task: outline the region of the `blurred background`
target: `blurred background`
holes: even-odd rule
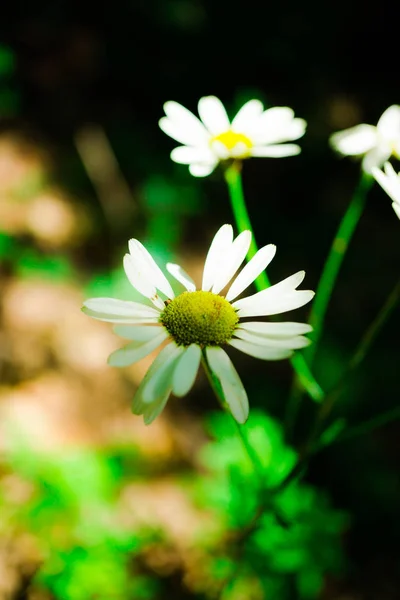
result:
[[[399,597],[399,428],[395,422],[364,436],[334,445],[315,457],[303,482],[291,486],[277,501],[290,526],[268,511],[253,532],[245,529],[257,507],[257,485],[229,418],[220,413],[203,374],[188,397],[170,401],[165,411],[149,428],[129,412],[132,397],[153,356],[123,371],[107,367],[106,359],[121,343],[108,324],[93,321],[79,312],[83,299],[94,296],[133,297],[121,267],[129,237],[138,237],[160,262],[177,260],[199,283],[205,254],[217,227],[233,220],[220,170],[205,179],[193,179],[185,166],[173,164],[168,156],[175,144],[157,128],[164,101],[176,100],[195,112],[199,97],[215,93],[225,103],[231,116],[250,98],[259,98],[268,106],[289,106],[309,122],[300,157],[250,160],[244,164],[244,186],[259,245],[275,243],[279,249],[268,273],[273,283],[301,269],[307,270],[306,287],[314,290],[333,236],[359,178],[358,162],[336,157],[327,146],[330,133],[363,122],[375,124],[386,107],[399,102],[398,61],[398,9],[390,2],[370,11],[360,0],[333,4],[248,2],[240,5],[224,0],[129,0],[94,5],[75,1],[15,1],[3,7],[0,28],[0,600],[170,599],[283,600],[319,598],[325,600],[391,600]],[[316,374],[324,388],[336,383],[359,339],[393,288],[400,267],[399,224],[385,194],[375,186],[349,251],[327,314],[325,334],[317,357]],[[292,379],[290,363],[265,363],[231,352],[250,398],[252,413],[247,428],[272,486],[279,482],[296,462],[296,452],[284,440],[281,424]],[[362,367],[347,383],[333,414],[354,425],[398,405],[398,336],[400,321],[398,310],[380,335]],[[294,440],[300,446],[310,431],[315,407],[304,397]],[[288,317],[300,321],[307,318],[307,307]]]

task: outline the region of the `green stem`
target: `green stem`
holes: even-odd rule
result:
[[[237,228],[239,232],[247,230],[252,232],[251,242],[247,257],[249,261],[257,252],[258,249],[246,205],[243,189],[241,173],[241,162],[235,162],[225,170],[225,179],[228,186],[232,210]],[[264,270],[255,281],[255,285],[258,291],[265,289],[271,285],[267,274]]]
[[[318,411],[314,425],[305,448],[299,460],[298,468],[305,466],[311,456],[329,444],[319,444],[321,431],[335,404],[343,390],[343,385],[348,376],[361,364],[374,341],[396,306],[400,299],[400,279],[394,287],[379,312],[362,337],[352,357],[344,374],[337,383],[326,396]],[[333,442],[351,438],[373,429],[375,426],[379,426],[397,418],[400,416],[400,409],[396,408],[383,415],[374,418],[366,422],[348,430],[343,431]]]
[[[232,209],[237,228],[240,232],[247,230],[252,231],[252,239],[248,255],[249,260],[257,253],[258,249],[245,201],[243,190],[241,174],[241,162],[235,162],[225,170],[225,178],[228,187]],[[324,397],[324,393],[312,374],[302,354],[298,352],[291,359],[291,363],[301,384],[312,399],[317,402],[321,402]],[[265,271],[259,275],[255,282],[256,290],[260,291],[270,286],[270,282]]]
[[[340,224],[327,258],[317,288],[315,299],[312,306],[309,320],[314,330],[310,335],[313,342],[305,352],[309,368],[311,368],[323,329],[324,321],[329,302],[339,271],[348,247],[363,211],[368,192],[374,180],[370,175],[363,172],[350,204]],[[293,383],[287,406],[285,418],[285,429],[287,438],[291,439],[302,397],[302,390],[299,384],[298,374]]]
[[[371,175],[363,172],[358,185],[356,189],[346,212],[340,223],[338,230],[334,239],[324,266],[320,280],[317,287],[315,298],[310,315],[310,323],[314,329],[311,335],[313,342],[307,350],[306,354],[309,366],[312,364],[323,329],[325,317],[331,295],[341,266],[347,250],[363,211],[365,205],[367,194],[374,181]]]
[[[383,326],[391,314],[400,299],[400,280],[399,280],[387,298],[383,306],[376,317],[362,337],[353,356],[350,360],[348,370],[353,370],[359,366]]]
[[[353,355],[348,364],[346,371],[335,386],[327,395],[321,407],[317,416],[316,427],[313,439],[317,437],[320,431],[322,425],[331,412],[336,402],[342,391],[343,383],[353,371],[359,367],[382,328],[390,316],[400,299],[400,279],[394,287],[376,317],[368,327],[361,339]],[[347,432],[343,432],[344,437]]]
[[[333,444],[339,443],[346,440],[352,439],[359,436],[364,435],[376,429],[396,420],[400,419],[400,407],[395,407],[395,408],[363,422],[348,429],[338,436],[332,443]]]

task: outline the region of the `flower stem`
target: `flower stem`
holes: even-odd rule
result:
[[[348,364],[345,372],[339,381],[327,395],[317,415],[317,419],[312,437],[314,441],[319,433],[323,424],[331,412],[336,402],[342,391],[343,383],[354,370],[359,367],[379,333],[391,314],[400,299],[400,279],[396,284],[384,303],[376,317],[368,327],[361,339],[355,351]],[[343,432],[344,437],[347,432]]]
[[[314,328],[310,338],[314,341],[306,351],[306,355],[308,363],[311,367],[323,329],[325,316],[335,283],[341,266],[347,250],[363,211],[365,205],[367,194],[371,187],[374,181],[371,175],[364,172],[362,172],[360,180],[345,214],[341,221],[324,266],[320,280],[317,287],[315,299],[310,314],[310,324]]]
[[[236,161],[225,170],[225,178],[228,188],[233,213],[237,228],[240,232],[247,230],[252,231],[252,239],[248,254],[249,261],[255,255],[258,250],[253,230],[247,209],[244,196],[241,174],[241,163]],[[298,352],[291,359],[291,364],[297,375],[298,379],[310,397],[317,402],[321,402],[324,397],[324,392],[319,385],[313,376],[302,354]],[[260,291],[270,286],[270,282],[265,271],[259,275],[255,282],[256,290]]]
[[[241,232],[248,230],[252,232],[251,244],[247,256],[249,260],[257,253],[258,249],[246,205],[243,189],[241,173],[241,162],[237,161],[226,169],[224,173],[230,196],[232,210],[234,217],[237,229]],[[255,285],[258,291],[259,291],[271,286],[268,276],[264,270],[255,281]]]
[[[374,320],[370,325],[362,337],[354,354],[350,361],[348,370],[353,370],[358,367],[364,358],[376,337],[396,306],[400,299],[400,279],[399,279]]]
[[[312,368],[314,358],[323,329],[324,321],[329,302],[339,271],[348,247],[363,211],[368,191],[371,187],[373,182],[371,175],[362,172],[360,180],[347,210],[340,224],[323,269],[312,307],[309,321],[314,330],[310,335],[313,342],[305,351],[305,355],[309,368]],[[291,439],[302,397],[302,392],[298,374],[293,383],[287,406],[285,421],[286,438]]]
[[[352,357],[344,374],[337,383],[326,396],[318,411],[314,425],[296,468],[299,469],[305,466],[312,455],[319,451],[323,447],[331,444],[319,444],[318,440],[321,440],[321,432],[323,427],[343,389],[343,385],[348,376],[361,364],[374,341],[391,314],[397,304],[400,300],[400,279],[394,287],[374,320],[369,326],[362,337]],[[357,426],[343,431],[331,442],[334,443],[360,435],[391,421],[400,418],[400,410],[397,406],[396,408]]]
[[[360,436],[375,430],[376,429],[394,421],[400,419],[400,407],[396,407],[392,409],[347,429],[334,440],[331,442],[334,444]]]

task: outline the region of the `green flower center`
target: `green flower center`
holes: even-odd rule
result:
[[[185,292],[168,302],[160,317],[161,322],[178,345],[187,346],[194,343],[203,346],[221,346],[230,340],[239,321],[238,315],[233,307],[225,298],[211,292],[201,291]]]

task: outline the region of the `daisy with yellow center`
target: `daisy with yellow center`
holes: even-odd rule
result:
[[[295,118],[293,110],[287,107],[276,107],[265,110],[260,100],[251,100],[242,107],[231,123],[224,107],[220,100],[214,96],[202,97],[198,104],[199,118],[177,102],[171,101],[164,104],[165,115],[159,122],[160,128],[168,135],[184,145],[174,149],[171,154],[172,161],[189,165],[189,170],[192,175],[199,177],[207,176],[212,172],[220,161],[231,159],[243,159],[251,157],[282,157],[296,155],[302,150],[298,145],[285,143],[299,138],[305,134],[306,123],[303,119]]]
[[[163,409],[171,393],[179,397],[186,395],[194,384],[201,359],[206,360],[214,378],[218,380],[227,403],[235,419],[241,424],[247,420],[249,410],[247,395],[236,370],[222,346],[229,345],[251,356],[265,360],[277,360],[291,357],[293,350],[307,346],[310,341],[303,335],[311,331],[311,327],[305,323],[246,321],[242,319],[280,314],[297,308],[309,302],[315,294],[311,291],[296,289],[306,276],[302,270],[281,282],[253,295],[237,300],[238,296],[264,271],[275,255],[276,247],[272,244],[262,247],[236,277],[224,296],[222,292],[230,282],[245,259],[251,243],[251,231],[244,231],[234,239],[232,226],[224,225],[219,229],[212,242],[205,261],[201,291],[197,290],[194,282],[179,265],[167,263],[167,270],[186,289],[176,297],[170,284],[149,253],[138,240],[132,239],[129,243],[129,253],[124,256],[124,270],[131,284],[139,293],[152,302],[153,306],[143,303],[106,298],[92,298],[84,303],[83,312],[96,319],[115,323],[114,332],[131,342],[124,347],[111,354],[108,361],[111,366],[125,367],[142,359],[166,341],[170,342],[160,352],[145,375],[134,397],[133,412],[143,416],[146,424],[150,424]]]
[[[333,149],[344,156],[363,156],[362,164],[362,168],[366,173],[371,173],[373,168],[379,168],[392,156],[400,158],[400,105],[392,105],[381,116],[376,126],[365,124],[361,124],[345,130],[337,132],[331,136],[330,143]]]

